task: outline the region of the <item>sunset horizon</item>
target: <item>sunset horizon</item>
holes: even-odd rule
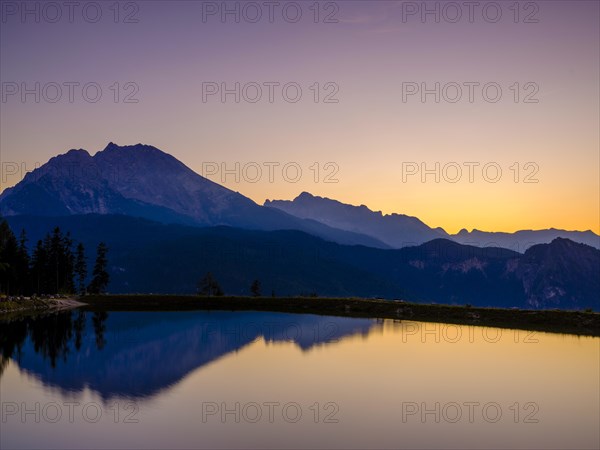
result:
[[[29,15],[12,2],[4,2],[1,47],[2,111],[0,145],[2,162],[19,166],[19,170],[3,163],[0,191],[17,183],[24,172],[73,147],[99,151],[110,141],[128,144],[144,142],[166,151],[202,175],[204,162],[224,163],[229,168],[254,162],[264,167],[258,182],[237,181],[229,174],[223,184],[219,173],[209,178],[262,203],[266,198],[289,199],[304,191],[377,210],[407,214],[454,233],[463,228],[513,232],[520,229],[556,228],[600,232],[600,139],[597,132],[600,69],[598,59],[597,19],[600,7],[597,2],[546,2],[504,7],[498,19],[493,5],[457,8],[434,2],[422,8],[412,2],[359,2],[323,3],[318,9],[306,7],[297,21],[291,4],[261,9],[259,21],[250,20],[260,12],[242,3],[222,7],[216,2],[150,2],[121,6],[119,13],[107,8],[95,23],[94,8],[63,10],[57,22],[43,20],[57,14],[52,8],[30,7]],[[268,181],[266,163],[297,163],[303,171],[299,182],[286,182],[278,169],[273,183]],[[422,181],[420,171],[403,179],[403,164],[425,165],[432,172]],[[324,176],[334,172],[322,166],[335,163],[335,182],[325,182]],[[320,165],[317,182],[311,166]]]
[[[321,187],[328,182],[314,183],[315,178],[329,161],[302,164],[297,162],[217,161],[211,160],[202,162],[200,167],[190,167],[194,172],[228,188],[244,195],[261,205],[267,200],[292,200],[303,192],[308,192],[313,195],[327,198],[355,206],[365,206],[374,212],[380,212],[384,215],[401,214],[418,218],[433,228],[441,228],[450,234],[456,234],[462,230],[504,233],[513,233],[517,231],[553,229],[572,231],[590,231],[600,235],[600,221],[596,226],[578,227],[574,223],[574,218],[559,214],[558,223],[547,223],[546,218],[529,214],[519,218],[520,222],[507,222],[506,218],[498,219],[505,213],[494,208],[489,217],[482,217],[479,212],[479,223],[483,225],[464,224],[461,216],[457,213],[442,215],[448,208],[446,195],[429,197],[424,205],[413,205],[414,212],[404,209],[402,205],[382,207],[381,202],[373,197],[373,205],[358,194],[349,194],[337,189],[341,178],[339,166],[329,168],[334,189]],[[409,181],[404,184],[416,191],[428,180],[434,181],[437,176],[441,191],[454,186],[454,182],[443,180],[446,173],[445,167],[450,167],[454,172],[452,177],[456,177],[458,164],[453,162],[443,165],[439,162],[418,164],[411,162],[406,164],[400,172]],[[0,193],[16,184],[28,173],[40,167],[48,161],[36,162],[31,167],[24,163],[19,164],[11,161],[4,161],[3,166],[4,170],[3,177],[12,184],[3,183]],[[473,161],[463,165],[465,181],[471,176],[475,178],[477,169],[481,169],[481,164]],[[64,154],[73,149],[84,149],[92,156],[102,151],[111,140],[107,140],[105,145],[99,149],[93,150],[80,147],[74,147],[60,151],[50,157]],[[309,177],[310,181],[294,193],[293,188],[300,183],[292,181],[300,172],[300,181]],[[284,198],[273,195],[277,187],[291,193],[289,197]],[[132,142],[122,144],[130,147],[138,144],[154,146],[150,143]],[[516,175],[517,168],[513,167],[509,172],[511,176]],[[485,163],[494,171],[496,163]],[[476,209],[471,202],[467,210]],[[292,189],[281,188],[282,185],[290,185]],[[494,187],[495,182],[483,180]],[[121,176],[125,176],[127,169],[123,169]],[[507,194],[502,191],[501,196],[506,199]],[[465,196],[460,196],[460,201],[464,202]],[[262,189],[255,193],[257,185]],[[421,198],[421,194],[413,194],[412,195]],[[436,205],[442,209],[435,209],[432,205]],[[176,158],[186,165],[186,161]],[[434,221],[440,216],[439,222]],[[160,149],[170,154],[168,150]],[[492,200],[484,199],[487,203]]]
[[[600,449],[600,0],[439,1],[369,0],[116,0],[88,1],[0,0],[0,448],[5,449],[415,449]]]

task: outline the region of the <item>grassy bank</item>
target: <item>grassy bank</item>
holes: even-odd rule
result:
[[[347,298],[307,298],[237,297],[210,297],[163,295],[108,295],[106,296],[87,296],[80,300],[86,304],[85,309],[116,311],[170,311],[193,310],[224,310],[231,311],[252,310],[368,318],[383,318],[508,328],[596,336],[600,336],[600,313],[571,311],[545,310],[540,311],[423,304],[394,301]]]

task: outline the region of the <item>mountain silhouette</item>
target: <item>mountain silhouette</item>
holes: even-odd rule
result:
[[[599,309],[598,236],[590,232],[565,232],[555,229],[509,233],[462,232],[450,236],[441,228],[433,229],[415,217],[370,211],[366,206],[354,206],[304,193],[291,202],[267,201],[263,207],[246,197],[197,174],[169,154],[149,145],[120,146],[111,143],[92,157],[85,149],[73,150],[53,158],[0,195],[0,213],[7,218],[13,231],[27,230],[30,248],[56,226],[71,233],[74,240],[84,243],[90,260],[95,256],[90,253],[101,240],[109,245],[111,293],[194,293],[199,278],[212,271],[228,295],[248,295],[250,283],[259,278],[265,293],[279,296],[302,295],[380,297],[444,303],[503,307]],[[515,238],[535,243],[514,248]],[[593,246],[573,242],[578,238]]]
[[[300,218],[316,220],[332,227],[368,235],[373,237],[394,248],[398,248],[416,245],[441,237],[449,237],[443,229],[433,229],[415,217],[399,214],[383,215],[380,211],[374,212],[364,205],[358,206],[348,205],[332,199],[314,196],[304,191],[292,201],[276,200],[265,202],[265,206],[281,210]]]
[[[589,246],[562,239],[533,246],[523,254],[508,249],[462,245],[447,239],[438,239],[416,246],[393,250],[333,243],[300,231],[288,230],[273,231],[247,230],[223,226],[202,228],[182,225],[166,225],[144,219],[122,216],[88,215],[42,218],[38,216],[15,216],[6,218],[13,230],[26,229],[32,243],[42,237],[55,226],[70,231],[74,241],[81,241],[91,253],[99,240],[106,242],[109,248],[110,293],[165,293],[194,294],[199,279],[207,272],[213,273],[226,293],[232,295],[249,295],[252,281],[259,278],[265,295],[289,296],[304,295],[398,298],[412,301],[495,307],[600,309],[597,283],[600,251]]]
[[[485,247],[500,247],[509,248],[522,253],[532,245],[547,243],[558,237],[566,238],[600,249],[600,237],[591,231],[570,231],[554,229],[536,230],[523,230],[512,233],[494,232],[486,232],[475,230],[469,232],[465,229],[454,235],[448,233],[441,228],[431,228],[417,218],[401,214],[383,214],[379,211],[372,211],[366,205],[356,206],[342,203],[336,200],[312,195],[306,191],[291,201],[281,200],[267,200],[264,205],[304,219],[311,219],[335,228],[360,233],[378,239],[393,248],[399,248],[417,245],[438,238],[446,238],[464,244]]]
[[[159,222],[203,226],[224,225],[255,230],[300,230],[333,242],[352,245],[364,245],[379,248],[399,248],[421,244],[437,238],[447,238],[463,244],[482,246],[509,248],[522,253],[532,245],[550,242],[559,236],[600,248],[600,237],[590,230],[583,232],[552,229],[540,230],[524,230],[513,233],[473,231],[462,230],[454,235],[447,234],[442,228],[432,228],[417,218],[401,214],[383,214],[379,211],[373,211],[364,205],[354,206],[304,192],[292,201],[267,200],[263,206],[240,194],[199,175],[172,156],[152,146],[143,144],[120,146],[110,142],[104,149],[92,156],[84,149],[72,150],[52,158],[44,165],[25,176],[22,182],[0,193],[0,214],[4,216],[21,215],[54,216],[89,214],[118,214],[144,218]]]
[[[600,303],[600,263],[599,252],[591,247],[562,238],[557,238],[549,244],[536,245],[528,249],[519,261],[517,272],[518,276],[522,281],[528,305],[534,307],[579,308],[582,296],[595,295],[596,303]]]
[[[14,187],[6,189],[0,196],[0,214],[7,216],[22,214],[44,216],[57,216],[94,213],[101,214],[119,214],[150,219],[164,223],[176,223],[201,226],[228,225],[244,228],[265,230],[292,229],[301,230],[335,242],[368,245],[384,249],[386,245],[374,238],[343,230],[334,229],[317,221],[299,219],[278,210],[261,206],[244,196],[197,174],[172,156],[154,147],[147,145],[119,146],[110,142],[105,149],[92,156],[85,150],[71,150],[64,154],[52,158],[44,165],[25,176],[23,180]]]

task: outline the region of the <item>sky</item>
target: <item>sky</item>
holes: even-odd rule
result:
[[[17,183],[25,172],[70,149],[83,148],[94,154],[112,141],[120,145],[147,143],[170,153],[197,172],[261,203],[266,199],[292,199],[304,191],[388,213],[415,215],[429,225],[455,232],[463,228],[493,231],[551,228],[600,231],[600,43],[600,1],[481,2],[468,8],[464,2],[347,1],[329,2],[211,2],[191,1],[81,2],[72,9],[63,2],[1,2],[0,29],[0,158],[2,165],[2,190]]]

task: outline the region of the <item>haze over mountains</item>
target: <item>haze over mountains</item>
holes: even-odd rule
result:
[[[364,205],[358,206],[348,205],[332,199],[314,196],[304,191],[292,201],[278,200],[267,200],[264,205],[268,207],[279,209],[297,217],[319,221],[332,227],[353,231],[374,236],[391,247],[396,248],[420,244],[438,238],[448,238],[447,233],[442,229],[432,229],[417,218],[400,214],[383,215],[380,211],[374,212]]]
[[[253,279],[261,280],[264,295],[310,295],[400,298],[405,300],[506,307],[600,309],[600,245],[598,236],[591,232],[566,232],[559,230],[525,231],[511,234],[474,232],[449,235],[441,228],[432,228],[416,218],[399,214],[388,215],[304,193],[293,201],[267,201],[263,207],[246,197],[198,175],[170,155],[146,144],[120,147],[112,143],[92,157],[86,150],[73,150],[54,158],[0,195],[0,211],[15,232],[26,229],[30,247],[56,226],[71,233],[73,239],[84,243],[90,255],[99,240],[107,243],[110,250],[110,292],[135,293],[195,293],[197,280],[208,271],[213,272],[228,295],[247,295]]]
[[[512,233],[473,231],[469,232],[465,229],[454,235],[448,234],[441,228],[431,228],[417,218],[401,214],[384,215],[379,211],[372,211],[366,205],[356,206],[342,203],[332,199],[314,196],[304,191],[292,201],[280,200],[266,201],[265,206],[278,209],[300,218],[316,220],[332,227],[372,236],[393,248],[399,248],[416,245],[438,238],[445,238],[464,244],[470,245],[508,248],[522,253],[532,245],[550,242],[557,238],[566,238],[595,247],[600,249],[600,237],[591,231],[569,231],[553,229],[541,230],[525,230]]]

